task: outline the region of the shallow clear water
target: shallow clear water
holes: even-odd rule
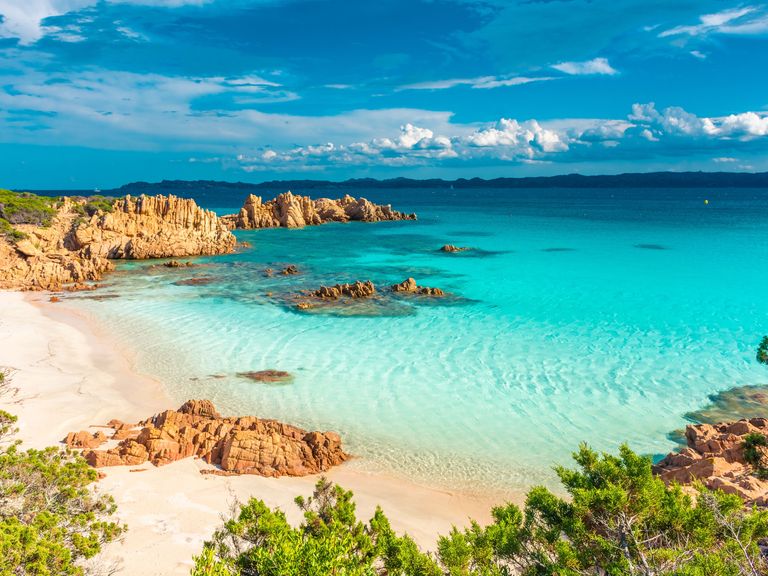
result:
[[[185,270],[171,270],[142,263],[122,264],[105,291],[121,295],[113,300],[72,299],[111,327],[120,340],[136,351],[139,370],[158,376],[178,403],[193,397],[209,397],[225,412],[273,417],[307,427],[340,431],[350,452],[362,457],[358,464],[453,488],[513,490],[552,480],[551,464],[565,462],[581,440],[610,451],[624,440],[640,451],[659,455],[674,446],[667,433],[686,424],[682,415],[705,404],[710,393],[737,386],[768,383],[768,371],[754,361],[755,347],[768,328],[768,190],[362,190],[360,194],[420,214],[419,222],[333,225],[296,230],[267,230],[237,233],[254,247],[233,255],[196,260],[208,265]],[[453,294],[444,300],[417,298],[388,299],[371,309],[309,314],[296,312],[281,297],[323,284],[370,279],[380,287],[410,277]],[[261,384],[236,376],[237,371],[284,369],[296,375],[291,384]],[[238,208],[244,195],[200,200],[224,213]],[[304,274],[266,278],[263,268],[295,263]],[[477,249],[456,256],[437,251],[446,242]],[[209,285],[177,286],[173,282],[195,276],[213,277]]]

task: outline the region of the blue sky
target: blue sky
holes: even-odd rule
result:
[[[486,177],[661,170],[768,170],[768,4],[717,0],[377,0],[0,0],[0,186],[38,188],[106,188],[130,181],[169,178],[259,181],[278,178],[419,177]]]

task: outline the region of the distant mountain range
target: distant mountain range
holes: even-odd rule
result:
[[[485,179],[477,178],[452,180],[399,178],[382,180],[369,178],[353,179],[337,182],[321,180],[292,180],[252,183],[203,180],[188,181],[184,180],[164,180],[158,183],[136,182],[124,185],[117,189],[103,192],[116,195],[133,194],[149,194],[175,191],[180,194],[193,191],[200,192],[218,190],[244,191],[277,190],[351,190],[377,188],[387,189],[400,188],[452,188],[457,189],[480,188],[698,188],[768,188],[768,172],[757,173],[709,172],[653,172],[587,176],[575,174],[542,177],[505,178]]]

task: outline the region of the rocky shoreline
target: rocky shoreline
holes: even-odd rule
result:
[[[127,259],[175,258],[226,254],[234,251],[237,242],[231,230],[276,227],[301,227],[332,222],[402,220],[415,220],[417,215],[398,212],[387,206],[377,205],[363,198],[357,199],[350,196],[335,200],[324,198],[315,200],[287,192],[265,203],[258,196],[249,196],[238,214],[219,217],[214,212],[200,208],[194,200],[167,196],[144,196],[115,199],[63,198],[59,199],[2,191],[20,206],[12,213],[0,202],[0,289],[57,291],[66,287],[83,288],[87,282],[97,281],[114,268],[112,260]],[[282,273],[291,274],[297,272],[291,269]]]

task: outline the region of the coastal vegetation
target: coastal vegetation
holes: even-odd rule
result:
[[[116,509],[113,497],[94,493],[93,486],[99,474],[79,456],[71,451],[52,447],[41,450],[20,450],[20,440],[15,439],[17,417],[0,409],[0,576],[82,576],[93,573],[99,564],[85,565],[84,561],[98,555],[103,544],[118,537],[125,528],[110,520]],[[0,396],[13,393],[8,369],[0,369]]]
[[[768,336],[764,336],[759,345],[757,351],[756,357],[758,362],[764,364],[768,364]]]
[[[432,576],[593,575],[759,576],[768,572],[768,564],[758,545],[768,536],[768,511],[745,508],[739,497],[697,486],[695,495],[675,483],[668,485],[652,473],[651,459],[637,454],[624,444],[617,455],[600,454],[583,444],[573,456],[577,468],[556,467],[556,471],[567,497],[562,497],[543,487],[534,487],[528,494],[523,508],[510,503],[493,509],[493,522],[486,527],[474,522],[464,530],[456,529],[439,539],[436,553],[423,553],[408,536],[397,536],[380,508],[367,524],[357,520],[352,493],[321,479],[312,497],[295,501],[304,512],[304,520],[299,527],[291,527],[282,512],[269,509],[261,500],[253,499],[239,507],[196,558],[192,576],[260,575]]]
[[[95,494],[92,486],[99,476],[79,455],[52,446],[42,450],[21,450],[14,439],[16,418],[7,412],[0,411],[0,576],[78,576],[92,573],[83,562],[95,556],[104,544],[118,537],[125,528],[110,520],[116,509],[112,496]]]
[[[59,201],[55,198],[39,196],[29,193],[0,189],[0,235],[12,241],[23,239],[26,235],[14,227],[19,224],[32,224],[45,227],[49,226],[56,212],[56,207]]]

